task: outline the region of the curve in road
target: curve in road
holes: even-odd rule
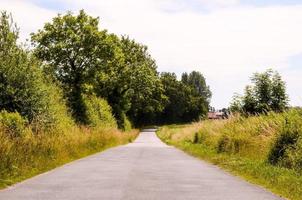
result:
[[[85,200],[142,200],[146,199],[181,200],[189,199],[193,200],[197,199],[214,200],[279,200],[280,198],[265,190],[259,187],[246,182],[223,171],[217,167],[204,162],[192,157],[173,147],[168,146],[160,141],[156,136],[154,130],[144,130],[133,143],[107,150],[101,153],[84,158],[58,168],[15,185],[0,192],[0,200]]]

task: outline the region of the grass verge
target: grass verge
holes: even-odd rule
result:
[[[138,134],[138,130],[134,130],[126,132],[122,132],[114,128],[103,128],[98,130],[94,129],[75,127],[67,133],[61,134],[38,134],[40,135],[27,134],[21,138],[11,138],[0,132],[0,182],[0,188],[4,188],[13,184],[29,178],[52,169],[77,159],[99,152],[111,147],[127,143],[133,141]]]
[[[297,200],[301,200],[302,194],[302,172],[298,169],[289,168],[278,165],[273,165],[268,162],[268,156],[273,143],[282,129],[280,128],[283,115],[278,114],[271,116],[263,116],[241,119],[232,119],[221,121],[208,121],[181,126],[173,125],[161,127],[158,131],[157,134],[163,141],[180,149],[189,154],[209,162],[218,166],[234,175],[239,176],[252,183],[260,185],[266,188],[276,194],[288,199]],[[235,145],[229,145],[235,139]]]

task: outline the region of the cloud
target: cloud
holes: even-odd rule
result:
[[[45,22],[49,21],[56,15],[56,11],[47,10],[49,9],[39,7],[29,2],[24,1],[20,0],[1,0],[0,3],[0,10],[5,10],[12,13],[14,19],[20,29],[20,37],[21,41],[24,41],[29,38],[29,34],[32,32],[37,30],[37,29],[42,27]]]
[[[302,75],[302,70],[297,69],[294,73],[288,69],[292,67],[289,59],[295,55],[302,55],[302,42],[301,38],[302,32],[302,5],[267,6],[263,7],[242,5],[238,0],[131,0],[124,1],[120,0],[103,1],[89,0],[84,1],[78,0],[56,0],[65,5],[70,5],[68,9],[76,12],[83,8],[90,14],[94,16],[100,16],[101,22],[100,27],[118,34],[126,34],[140,42],[148,45],[150,52],[157,61],[160,71],[173,71],[179,74],[185,71],[198,70],[205,74],[214,93],[212,104],[216,107],[227,106],[234,92],[242,92],[245,85],[249,82],[249,78],[253,72],[260,71],[270,68],[280,70],[288,84],[292,104],[302,105],[302,90],[296,90],[302,86],[299,80]],[[0,7],[12,12],[21,28],[22,38],[42,27],[43,23],[50,20],[56,14],[54,10],[40,4],[38,5],[30,1],[7,1],[0,1]]]
[[[219,7],[232,6],[237,5],[241,2],[238,0],[196,0],[196,2],[198,2],[203,5],[209,7]]]

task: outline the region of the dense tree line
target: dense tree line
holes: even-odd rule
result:
[[[32,47],[30,51],[17,44],[19,30],[13,22],[11,16],[2,11],[0,25],[0,52],[1,56],[0,67],[0,110],[5,110],[9,112],[17,112],[31,123],[35,121],[52,124],[60,123],[62,117],[71,123],[75,123],[91,126],[97,126],[105,122],[113,126],[116,122],[121,129],[129,129],[132,122],[135,126],[158,123],[171,123],[192,121],[201,119],[208,111],[211,93],[202,74],[198,72],[184,73],[179,81],[174,73],[158,73],[156,63],[149,53],[147,47],[126,36],[120,37],[99,28],[99,19],[89,16],[82,9],[77,16],[70,12],[54,17],[52,21],[45,24],[44,27],[31,35]]]
[[[235,112],[239,112],[251,115],[259,114],[263,114],[272,111],[277,112],[281,112],[285,110],[288,106],[288,96],[286,93],[286,86],[279,73],[270,69],[262,73],[256,73],[251,77],[252,85],[246,86],[244,96],[236,95],[234,97],[230,107],[231,111]]]
[[[169,73],[167,72],[161,73],[161,80],[164,86],[164,93],[168,98],[166,105],[164,109],[160,114],[159,120],[166,123],[181,122],[187,122],[195,120],[199,120],[207,114],[209,108],[209,104],[211,96],[211,93],[208,86],[206,84],[205,79],[201,73],[194,71],[189,74],[185,73],[182,74],[181,81],[178,81],[176,75],[173,73]]]

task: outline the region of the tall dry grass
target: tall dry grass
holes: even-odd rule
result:
[[[287,113],[283,114],[270,113],[269,115],[245,117],[237,115],[225,120],[207,120],[197,123],[193,123],[186,126],[168,126],[161,129],[162,137],[167,141],[178,143],[184,141],[196,144],[203,144],[220,152],[224,152],[236,154],[250,158],[257,159],[265,159],[270,151],[272,143],[278,134],[282,129]]]

